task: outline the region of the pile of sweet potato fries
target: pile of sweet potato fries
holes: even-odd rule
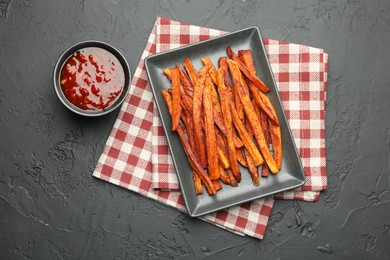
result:
[[[261,176],[267,178],[269,171],[274,174],[278,173],[282,165],[282,143],[278,117],[269,99],[264,93],[269,93],[269,89],[256,74],[256,70],[252,55],[250,50],[239,50],[237,56],[228,45],[227,53],[230,58],[220,57],[218,61],[218,71],[207,56],[202,59],[204,66],[197,72],[189,58],[183,62],[184,70],[178,64],[173,68],[166,68],[163,72],[172,83],[172,87],[167,90],[163,90],[162,94],[172,118],[172,131],[176,131],[193,170],[192,172],[196,195],[203,194],[203,185],[211,196],[222,188],[221,182],[231,186],[236,187],[241,180],[241,173],[239,165],[247,167],[254,185],[260,185],[259,166],[262,165]]]

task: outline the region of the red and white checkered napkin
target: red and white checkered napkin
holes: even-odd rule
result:
[[[93,174],[96,177],[118,185],[165,204],[176,208],[181,211],[185,211],[184,202],[179,191],[176,177],[166,143],[165,137],[156,108],[155,108],[144,65],[144,60],[147,56],[160,51],[207,39],[224,33],[222,32],[181,23],[162,18],[158,18],[153,28],[147,44],[133,78],[128,97],[122,106],[117,119]],[[326,188],[324,132],[324,116],[326,73],[327,55],[318,49],[268,40],[265,41],[272,66],[279,84],[280,92],[298,146],[305,166],[305,173],[307,177],[307,184],[299,191],[285,193],[276,197],[280,199],[297,199],[314,200],[318,199],[318,191]],[[262,238],[275,200],[271,198],[257,200],[201,217],[200,219],[238,234]]]

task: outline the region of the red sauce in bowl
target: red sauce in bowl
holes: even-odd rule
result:
[[[61,71],[60,80],[62,90],[67,99],[73,104],[78,107],[85,110],[102,110],[112,105],[119,97],[124,87],[125,81],[125,76],[124,71],[118,59],[111,53],[104,49],[95,47],[88,47],[75,52],[65,63]]]

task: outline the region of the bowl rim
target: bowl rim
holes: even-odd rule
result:
[[[53,86],[57,96],[64,106],[73,112],[80,115],[90,117],[96,117],[105,115],[117,109],[124,101],[127,96],[130,89],[131,79],[131,71],[128,63],[126,59],[122,53],[116,48],[110,44],[101,41],[95,40],[87,40],[78,42],[70,46],[63,51],[58,58],[54,67],[53,74]],[[69,101],[63,93],[59,82],[60,78],[60,74],[63,66],[70,56],[77,51],[89,47],[93,47],[100,48],[104,49],[109,52],[116,57],[119,61],[123,69],[125,78],[125,83],[123,87],[123,90],[118,100],[110,106],[105,109],[99,110],[84,110],[76,106]]]

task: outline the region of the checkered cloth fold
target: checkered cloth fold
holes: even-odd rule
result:
[[[149,86],[143,60],[149,55],[191,43],[200,41],[225,33],[220,31],[199,27],[162,18],[157,18],[138,66],[134,74],[128,96],[123,104],[93,175],[98,178],[120,186],[185,212],[184,202],[178,188],[178,184],[166,142],[160,119],[153,101],[153,96]],[[324,126],[325,104],[325,93],[327,66],[327,54],[319,49],[293,44],[264,39],[265,46],[275,75],[286,112],[305,170],[306,184],[298,190],[284,193],[274,197],[277,199],[297,199],[311,201],[318,201],[319,191],[326,189],[325,147],[325,130]],[[271,197],[257,200],[200,217],[203,220],[240,235],[248,235],[259,239],[263,237],[275,198]]]

